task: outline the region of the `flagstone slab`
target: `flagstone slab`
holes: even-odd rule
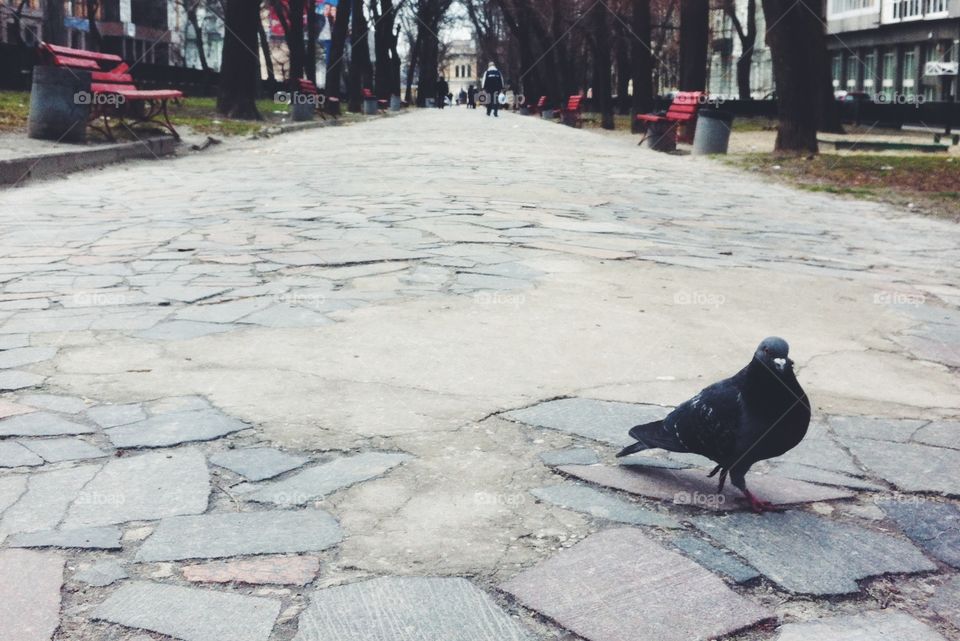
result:
[[[51,530],[22,533],[11,537],[8,543],[11,547],[32,548],[48,547],[111,550],[118,550],[122,548],[120,541],[122,535],[118,527],[97,527],[95,528],[83,528],[68,530]]]
[[[828,418],[828,422],[834,433],[843,440],[852,439],[868,439],[898,442],[907,442],[918,429],[928,422],[924,420],[879,418],[862,416],[832,416]]]
[[[153,520],[176,515],[203,513],[207,509],[210,489],[209,474],[204,456],[193,447],[178,450],[161,452],[112,459],[104,465],[102,470],[77,495],[70,508],[62,528],[74,528],[107,525],[139,520]]]
[[[164,518],[155,531],[143,544],[135,557],[138,562],[146,562],[209,558],[219,558],[242,555],[294,553],[324,550],[340,542],[344,534],[337,521],[328,513],[321,510],[308,509],[296,511],[274,511],[210,514]]]
[[[955,627],[960,628],[960,595],[960,577],[954,577],[936,589],[928,604],[937,614],[947,620]]]
[[[77,397],[47,394],[27,394],[19,397],[19,401],[35,408],[55,412],[67,414],[73,414],[84,411],[87,405],[83,399]]]
[[[27,466],[37,466],[43,464],[43,459],[27,448],[17,442],[9,441],[0,441],[0,468],[11,468]]]
[[[61,593],[63,578],[64,559],[61,554],[23,550],[1,550],[0,555],[0,607],[0,638],[4,641],[49,641],[59,624]]]
[[[721,517],[697,517],[691,520],[692,524],[715,541],[738,555],[768,578],[790,592],[819,595],[849,594],[860,591],[857,581],[870,577],[892,573],[915,573],[933,570],[937,567],[907,540],[853,525],[832,521],[808,512],[789,511],[758,514],[734,513]]]
[[[96,563],[89,567],[75,574],[73,578],[78,581],[82,582],[95,587],[104,587],[112,584],[118,581],[129,577],[128,573],[120,562],[112,559],[108,559]]]
[[[935,502],[921,497],[902,497],[877,503],[889,517],[893,519],[910,539],[934,557],[956,568],[960,568],[960,508],[952,504]]]
[[[139,422],[106,429],[106,434],[116,447],[166,447],[187,442],[212,440],[251,427],[240,420],[230,417],[215,409],[204,409],[195,411],[177,412],[155,416]]]
[[[17,502],[27,489],[28,479],[28,475],[12,475],[8,476],[0,476],[0,516],[8,508]]]
[[[678,528],[682,527],[678,521],[670,516],[646,509],[614,496],[602,492],[587,486],[573,483],[565,483],[551,486],[533,489],[531,493],[539,499],[561,507],[567,508],[599,518],[634,525],[644,525],[671,528]]]
[[[937,421],[929,424],[923,427],[913,434],[913,440],[919,443],[945,448],[960,449],[960,421]]]
[[[629,492],[637,495],[710,510],[722,511],[745,509],[747,505],[739,491],[728,482],[722,493],[717,494],[717,478],[707,478],[709,471],[701,468],[671,469],[619,465],[613,466],[595,465],[591,466],[561,466],[559,471],[589,482]],[[816,485],[771,474],[750,474],[747,478],[748,486],[755,494],[777,505],[788,505],[853,497],[853,492],[842,489]]]
[[[250,501],[287,506],[301,505],[357,483],[380,476],[411,457],[407,454],[386,452],[366,452],[357,455],[341,457],[305,470],[282,480],[253,485],[237,486],[237,491],[243,493],[243,498]]]
[[[501,586],[524,605],[589,641],[622,641],[626,639],[655,639],[659,641],[705,641],[743,629],[774,616],[771,612],[731,590],[722,580],[696,563],[650,539],[634,528],[616,528],[602,531],[523,572]]]
[[[850,439],[845,442],[850,450],[864,466],[899,489],[908,492],[936,492],[951,496],[960,496],[960,450],[936,447],[912,443],[898,443],[864,439]]]
[[[861,490],[878,491],[888,489],[883,485],[845,474],[800,464],[787,462],[775,464],[775,473],[794,479],[818,484],[835,486]]]
[[[183,567],[184,578],[193,582],[218,583],[228,583],[235,582],[249,584],[304,585],[312,582],[320,568],[320,559],[314,556],[292,556],[288,557],[273,557],[219,561]]]
[[[295,641],[453,641],[532,641],[532,636],[498,606],[494,600],[467,580],[462,578],[420,577],[384,577],[317,590],[311,596],[310,604],[300,617]]]
[[[186,641],[265,641],[269,638],[281,607],[280,600],[234,594],[225,592],[140,581],[135,581],[123,585],[92,612],[91,618],[168,635]]]
[[[46,377],[35,374],[18,370],[5,370],[0,372],[0,391],[14,391],[42,385]]]
[[[703,540],[690,535],[682,535],[670,540],[671,544],[682,551],[685,555],[711,571],[725,575],[737,583],[744,583],[761,576],[757,570],[741,562],[728,552],[720,549]]]
[[[5,400],[0,400],[0,419],[5,419],[14,416],[30,413],[35,411],[35,408]]]
[[[123,405],[105,405],[89,408],[86,413],[91,419],[101,427],[106,428],[110,428],[137,422],[148,418],[142,408],[139,404],[125,404]]]
[[[51,439],[43,439],[23,440],[19,442],[44,460],[51,463],[58,462],[99,458],[107,455],[107,453],[79,438],[55,438]]]
[[[95,429],[89,426],[67,420],[57,415],[46,412],[33,412],[33,413],[16,416],[0,421],[0,436],[52,436],[86,434],[95,432]]]
[[[543,463],[549,466],[569,465],[573,464],[584,465],[589,465],[599,463],[600,459],[596,452],[589,448],[569,448],[565,449],[550,451],[541,453],[539,457]]]
[[[153,340],[163,340],[176,341],[187,340],[213,334],[229,331],[237,326],[224,323],[207,323],[195,321],[175,320],[157,324],[150,328],[137,333],[137,337]]]
[[[662,406],[637,404],[581,398],[568,398],[549,401],[525,408],[504,413],[503,416],[515,421],[538,427],[551,429],[592,439],[601,442],[619,446],[624,446],[634,442],[627,432],[633,426],[663,418],[671,410]]]
[[[943,636],[927,625],[904,613],[891,610],[885,610],[852,615],[840,616],[784,625],[775,641],[882,641],[947,641]]]
[[[691,464],[683,461],[637,454],[633,454],[616,460],[620,466],[627,466],[648,467],[670,469],[683,469],[691,467]],[[698,463],[703,461],[703,458],[699,458]]]
[[[14,368],[32,364],[48,360],[56,355],[57,349],[54,347],[24,347],[0,351],[0,368]]]
[[[32,474],[28,479],[25,490],[15,503],[5,510],[0,521],[0,539],[12,534],[48,530],[57,527],[75,496],[101,470],[99,465],[83,465],[76,467]]]
[[[260,447],[228,450],[214,454],[210,457],[210,463],[230,470],[242,476],[251,481],[259,481],[269,479],[302,466],[310,460],[308,457],[294,456],[272,448]]]

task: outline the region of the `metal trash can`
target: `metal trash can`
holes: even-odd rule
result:
[[[671,152],[676,150],[676,123],[668,120],[658,120],[649,123],[646,135],[644,142],[646,147],[653,150],[663,152]]]
[[[391,95],[390,100],[390,111],[397,111],[401,110],[402,106],[401,99],[399,95]]]
[[[316,108],[315,95],[298,92],[291,93],[291,119],[295,122],[313,121]]]
[[[732,113],[711,109],[701,109],[698,113],[694,139],[693,150],[693,155],[727,154],[731,129],[734,118]]]
[[[28,123],[28,134],[30,138],[79,143],[85,142],[87,126],[93,98],[90,88],[91,84],[91,72],[60,67],[39,65],[34,67],[33,74]]]
[[[363,113],[366,115],[377,115],[378,111],[378,100],[375,98],[363,98]]]

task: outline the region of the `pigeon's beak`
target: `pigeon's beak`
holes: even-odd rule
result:
[[[791,360],[787,358],[774,358],[773,361],[779,371],[784,371],[788,364],[792,364]]]

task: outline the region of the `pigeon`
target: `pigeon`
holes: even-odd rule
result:
[[[637,441],[616,454],[621,457],[643,450],[659,448],[675,452],[693,453],[707,457],[718,464],[707,477],[720,473],[718,492],[722,492],[728,473],[732,484],[742,492],[755,513],[775,509],[771,503],[759,499],[746,488],[745,474],[755,462],[782,455],[800,443],[806,434],[811,416],[810,404],[793,371],[793,361],[788,358],[789,346],[783,338],[769,336],[760,343],[749,364],[733,376],[708,386],[695,396],[679,405],[662,420],[632,427],[628,434]]]

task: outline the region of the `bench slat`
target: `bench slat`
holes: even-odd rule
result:
[[[55,55],[53,58],[53,62],[55,66],[87,70],[99,70],[99,66],[96,61],[88,59],[78,58],[61,55]]]
[[[80,58],[113,62],[121,62],[121,57],[114,54],[108,54],[79,49],[71,48],[43,42],[43,46],[52,53],[59,55],[65,55],[69,57]]]

